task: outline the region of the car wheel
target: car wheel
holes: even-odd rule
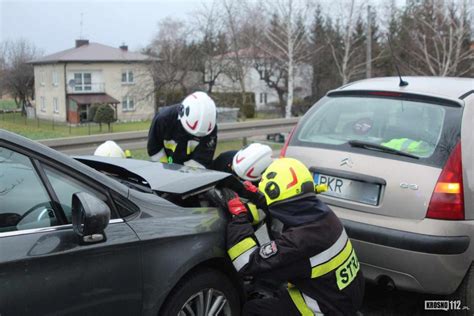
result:
[[[194,272],[180,281],[176,288],[172,291],[159,315],[172,315],[185,316],[189,315],[202,316],[235,316],[240,315],[240,301],[238,291],[228,277],[218,271],[205,269]]]
[[[452,310],[450,314],[455,315],[472,315],[474,310],[474,263],[469,269],[466,274],[461,284],[453,296],[452,300],[460,300],[460,305],[461,311]]]

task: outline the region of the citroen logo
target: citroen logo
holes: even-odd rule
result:
[[[341,160],[340,165],[341,166],[349,166],[347,167],[352,168],[354,164],[354,163],[351,158],[345,158]]]

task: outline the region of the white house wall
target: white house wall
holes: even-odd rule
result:
[[[66,122],[66,101],[65,92],[64,69],[64,64],[49,64],[47,65],[35,65],[34,69],[35,83],[35,94],[36,114],[38,118]],[[53,112],[53,101],[56,97],[58,101],[58,112]],[[53,81],[53,74],[57,73],[57,85]],[[44,109],[41,109],[42,98],[44,98],[45,105]]]
[[[36,108],[37,116],[42,119],[62,121],[66,121],[66,89],[69,89],[69,93],[85,94],[99,92],[104,92],[114,98],[121,102],[117,107],[117,118],[121,121],[126,121],[150,119],[154,116],[155,101],[153,95],[153,82],[151,77],[147,70],[147,65],[142,63],[127,63],[112,62],[108,63],[62,63],[51,65],[35,65],[35,76]],[[91,79],[94,90],[86,93],[74,90],[66,84],[74,78],[76,72],[91,72]],[[122,107],[122,101],[128,95],[134,99],[134,109],[126,111]],[[134,83],[122,83],[122,71],[129,70],[133,71]],[[53,86],[52,81],[52,71],[60,71],[58,86]],[[59,103],[59,113],[53,113],[53,107],[52,103],[54,97],[58,97]],[[41,97],[45,98],[46,107],[45,111],[41,111]],[[45,73],[45,83],[41,79],[42,73]],[[66,72],[66,81],[64,78]]]
[[[274,104],[279,102],[278,95],[275,90],[276,89],[269,88],[265,81],[260,78],[260,75],[256,69],[252,67],[248,67],[246,72],[245,79],[245,87],[247,92],[255,93],[256,109],[259,110],[270,108],[268,104]],[[312,84],[312,65],[303,65],[296,67],[295,75],[295,98],[302,98],[312,95],[311,83]],[[228,76],[222,73],[217,79],[213,91],[218,92],[240,92],[241,90],[239,81],[234,81]],[[267,93],[267,104],[260,101],[260,93]]]

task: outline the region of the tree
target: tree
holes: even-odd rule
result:
[[[325,95],[327,91],[338,87],[340,84],[337,74],[338,70],[334,63],[330,46],[328,44],[327,37],[333,38],[336,35],[332,24],[332,20],[330,16],[324,16],[321,7],[317,5],[314,15],[313,23],[311,27],[310,38],[310,49],[313,53],[311,57],[311,62],[313,69],[313,82],[312,87],[313,101],[317,100]]]
[[[246,75],[252,64],[252,60],[248,53],[249,43],[247,40],[247,32],[251,32],[252,28],[249,24],[250,16],[242,13],[245,12],[247,5],[245,1],[238,1],[224,0],[221,2],[222,8],[222,16],[226,33],[229,39],[229,50],[225,57],[227,61],[227,65],[225,69],[225,74],[232,82],[237,82],[240,88],[242,107],[248,103],[246,91],[246,85],[245,81]]]
[[[281,67],[280,74],[285,73],[286,79],[286,94],[287,92],[285,111],[285,117],[292,117],[291,109],[293,102],[295,79],[295,68],[307,61],[312,53],[308,51],[308,39],[305,26],[307,22],[309,7],[307,2],[303,2],[290,0],[277,0],[266,3],[265,11],[271,14],[271,22],[267,22],[264,27],[264,32],[266,43],[260,47],[267,54],[276,60]]]
[[[191,90],[189,76],[190,72],[196,67],[195,63],[196,45],[188,40],[189,34],[189,30],[183,21],[171,18],[166,18],[158,23],[159,31],[151,43],[144,52],[145,53],[155,58],[149,67],[154,83],[154,91],[157,96],[163,95],[166,97],[169,93],[173,94],[177,90],[181,91],[181,95],[186,95]]]
[[[101,104],[97,109],[93,118],[94,122],[99,123],[100,127],[100,131],[102,131],[102,123],[107,124],[108,126],[108,131],[110,132],[111,130],[110,125],[111,123],[116,121],[115,112],[113,108],[110,105],[106,104]]]
[[[12,95],[18,107],[21,107],[22,111],[22,115],[26,115],[26,108],[34,97],[34,71],[33,66],[30,62],[40,56],[40,52],[34,45],[34,44],[26,40],[19,40],[15,41],[9,41],[2,43],[2,57],[3,61],[2,78],[1,83],[3,88]]]
[[[214,1],[210,6],[205,5],[202,10],[195,12],[196,19],[195,23],[196,37],[203,39],[197,44],[197,70],[201,72],[203,82],[207,87],[206,89],[208,93],[212,93],[213,88],[219,76],[226,72],[228,61],[225,54],[229,51],[228,39],[226,35],[224,27],[223,16],[219,13],[220,9],[218,1]]]
[[[470,29],[468,17],[468,6],[466,0],[452,1],[445,1],[431,0],[418,3],[414,2],[406,8],[402,17],[400,35],[397,40],[401,40],[405,33],[410,42],[410,49],[404,52],[406,58],[412,61],[408,63],[401,64],[414,74],[438,76],[457,76],[468,75],[471,70],[472,61],[474,57],[473,52],[470,48]]]

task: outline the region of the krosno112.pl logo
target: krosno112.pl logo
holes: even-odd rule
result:
[[[469,310],[469,306],[462,306],[461,301],[459,300],[425,300],[424,310],[442,310],[446,311],[453,310]]]

